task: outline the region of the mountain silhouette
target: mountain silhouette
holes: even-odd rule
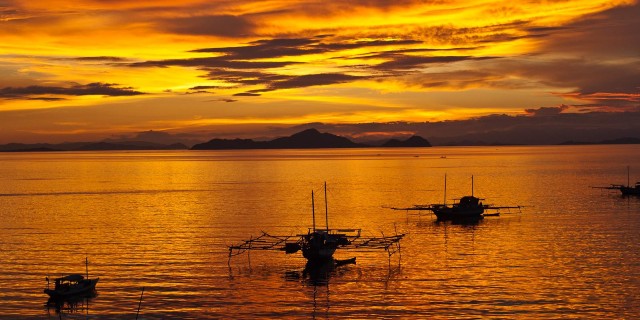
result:
[[[257,141],[250,139],[213,139],[207,142],[194,145],[190,150],[222,150],[245,149],[301,149],[324,148],[354,148],[377,147],[431,147],[429,141],[418,136],[413,136],[404,141],[392,139],[381,145],[377,143],[373,145],[354,142],[347,138],[329,133],[321,133],[316,129],[312,128],[301,131],[290,136],[282,137],[267,141]],[[172,150],[189,149],[183,143],[163,144],[155,142],[137,140],[122,140],[108,139],[100,142],[78,142],[55,144],[40,143],[36,144],[26,144],[12,143],[0,146],[0,152],[20,152],[35,151],[39,152],[50,151],[104,151],[127,150]],[[163,133],[149,132],[138,135],[150,137],[160,141],[169,141]]]
[[[277,138],[269,142],[270,146],[273,148],[350,148],[366,147],[366,145],[356,143],[346,138],[328,133],[321,133],[317,130],[312,128],[299,132],[288,137]]]
[[[213,139],[208,142],[194,145],[192,150],[241,149],[297,149],[320,148],[358,148],[371,147],[370,145],[354,142],[347,138],[328,133],[322,133],[315,129],[311,128],[294,134],[290,136],[278,138],[268,141],[256,141],[249,139]],[[384,146],[395,147],[431,147],[430,143],[426,140],[418,136],[414,136],[404,141],[395,140],[395,142],[390,141]]]
[[[268,143],[263,141],[255,141],[251,139],[213,139],[209,141],[204,143],[196,144],[190,149],[195,150],[215,150],[238,149],[268,149]]]
[[[419,136],[411,136],[411,137],[403,141],[396,139],[391,139],[382,145],[382,147],[431,147],[432,145],[425,139]]]
[[[367,145],[355,143],[346,138],[328,133],[321,133],[315,129],[308,129],[286,137],[277,138],[269,141],[256,141],[249,139],[213,139],[208,142],[194,145],[191,149],[196,150],[229,149],[296,149],[319,148],[356,148],[367,147]]]

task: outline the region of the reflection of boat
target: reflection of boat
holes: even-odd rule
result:
[[[47,276],[47,288],[43,291],[54,299],[63,299],[71,297],[85,295],[93,293],[100,278],[89,279],[88,274],[88,260],[86,260],[87,266],[87,271],[86,278],[80,274],[73,274],[54,279],[55,284],[53,289],[49,289],[49,280]]]
[[[442,204],[414,205],[413,207],[405,208],[390,208],[396,210],[405,210],[432,211],[436,216],[438,221],[455,221],[480,220],[487,216],[499,215],[499,209],[520,209],[522,206],[501,206],[483,205],[480,198],[475,197],[473,191],[473,175],[472,178],[472,191],[470,196],[464,196],[450,206],[446,204],[446,176],[445,174],[444,193],[444,203]],[[493,213],[486,213],[486,210],[493,210]]]
[[[626,185],[611,184],[610,186],[604,187],[593,187],[596,188],[605,189],[616,190],[620,190],[621,194],[626,196],[629,195],[640,195],[640,181],[636,182],[635,186],[632,187],[630,184],[630,168],[631,167],[627,166],[627,185],[625,186]]]
[[[312,190],[312,205],[313,225],[306,234],[280,236],[270,235],[265,232],[261,235],[255,238],[252,237],[238,245],[229,246],[229,260],[233,256],[238,255],[251,250],[273,250],[284,251],[288,254],[293,254],[300,250],[309,263],[314,263],[321,264],[329,261],[333,261],[333,255],[337,249],[357,249],[362,250],[383,249],[388,252],[389,257],[400,249],[399,241],[404,237],[404,234],[397,234],[392,236],[372,237],[361,237],[361,229],[330,229],[328,226],[328,214],[326,192],[326,182],[324,186],[325,192],[325,208],[326,228],[322,229],[316,228],[314,194]]]
[[[95,289],[94,291],[85,294],[77,295],[72,296],[63,298],[51,298],[47,301],[46,306],[48,313],[52,308],[56,314],[65,313],[69,314],[76,313],[81,313],[86,312],[88,315],[90,302],[96,295]]]
[[[352,264],[356,264],[356,257],[346,259],[329,259],[322,262],[314,262],[308,261],[302,271],[287,271],[285,274],[285,279],[292,281],[298,281],[302,280],[306,283],[315,286],[324,285],[328,285],[329,279],[336,274],[337,267]]]

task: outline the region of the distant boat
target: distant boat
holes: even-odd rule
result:
[[[630,183],[630,168],[631,167],[627,166],[627,185],[625,186],[626,185],[611,184],[610,186],[604,187],[594,187],[592,188],[607,189],[614,190],[618,190],[620,191],[622,195],[626,196],[631,195],[640,195],[640,181],[636,182],[635,186],[631,186]]]
[[[623,195],[640,195],[640,182],[636,182],[635,186],[634,187],[628,186],[620,186],[620,190]]]
[[[361,237],[361,229],[330,229],[328,223],[328,211],[326,181],[324,185],[325,203],[325,228],[316,228],[314,191],[311,192],[313,226],[304,234],[277,236],[264,233],[256,238],[252,237],[248,240],[244,240],[241,244],[229,246],[229,262],[231,257],[252,250],[272,250],[283,251],[287,254],[292,254],[301,251],[308,265],[315,265],[332,264],[336,266],[355,263],[355,258],[344,260],[336,260],[332,258],[337,249],[353,249],[362,250],[383,249],[387,252],[389,257],[400,250],[399,242],[405,234],[397,234],[389,236],[375,237]]]
[[[430,209],[436,216],[438,220],[443,221],[451,220],[476,219],[478,220],[483,219],[483,215],[485,208],[479,198],[472,196],[463,196],[458,202],[451,205],[452,206],[442,205],[432,205]]]
[[[86,260],[87,270],[86,278],[80,274],[73,274],[54,279],[54,289],[49,289],[49,281],[48,277],[46,278],[47,282],[47,288],[43,291],[53,299],[63,299],[93,293],[100,278],[89,279],[88,274],[88,260]]]
[[[501,206],[483,205],[480,198],[475,197],[473,194],[473,175],[472,178],[472,191],[470,196],[464,196],[450,206],[446,204],[446,176],[445,174],[444,191],[444,203],[442,204],[414,205],[413,207],[405,208],[390,208],[396,210],[416,210],[420,211],[425,210],[432,211],[436,216],[438,221],[469,221],[480,220],[488,215],[492,216],[499,215],[499,209],[519,209],[523,206]],[[485,210],[497,210],[493,213],[485,213]]]
[[[440,205],[431,205],[431,210],[436,216],[439,221],[458,220],[479,220],[483,219],[483,214],[485,208],[479,198],[473,196],[473,175],[472,178],[472,195],[460,198],[458,202],[454,203],[450,206],[446,206],[446,176],[445,174],[444,204]]]

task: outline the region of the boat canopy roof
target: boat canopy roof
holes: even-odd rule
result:
[[[64,281],[80,281],[84,279],[84,277],[80,274],[73,274],[58,278],[55,280]]]
[[[458,204],[462,206],[469,205],[478,205],[478,204],[480,200],[479,198],[472,196],[464,196],[459,200]]]

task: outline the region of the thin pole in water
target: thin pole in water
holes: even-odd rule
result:
[[[315,219],[315,211],[314,198],[314,194],[313,189],[311,194],[312,198],[312,212],[313,228],[313,232],[317,231],[316,230]]]
[[[444,181],[444,202],[443,200],[445,207],[446,205],[446,192],[447,180],[447,176],[445,172]]]
[[[86,255],[85,259],[86,273],[86,278],[89,279],[88,272],[88,258]]]
[[[326,225],[326,229],[327,233],[329,232],[328,219],[328,210],[327,195],[326,180],[324,183],[325,205],[325,213]]]
[[[136,319],[138,319],[138,316],[140,311],[142,299],[144,291],[144,287],[143,286],[139,302],[139,304],[136,315]]]
[[[474,196],[474,176],[472,175],[472,197]]]
[[[630,166],[627,166],[628,179],[627,186],[628,187],[630,187]]]

